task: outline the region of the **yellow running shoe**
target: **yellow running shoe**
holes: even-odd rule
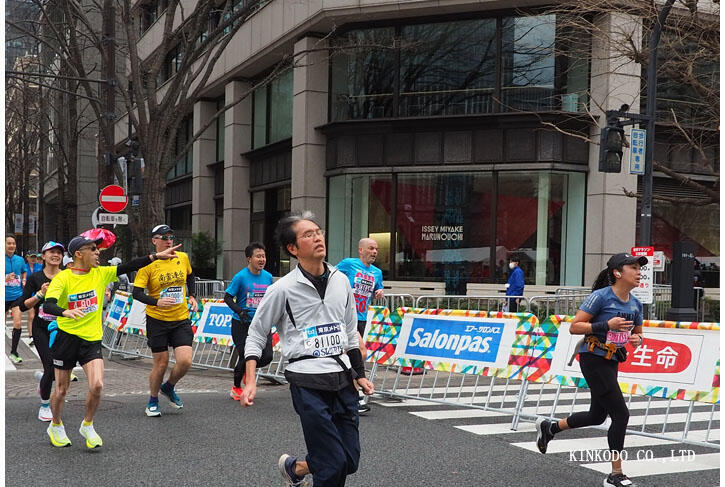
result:
[[[71,372],[70,376],[70,380],[73,382],[77,382],[79,380],[77,376],[72,372]]]
[[[84,420],[79,430],[80,434],[86,439],[86,444],[87,448],[92,449],[102,446],[102,440],[100,436],[94,431],[93,423],[87,424],[86,425]]]
[[[64,447],[71,446],[71,442],[67,436],[63,424],[56,425],[51,422],[51,423],[47,429],[47,433],[53,446],[58,447]]]

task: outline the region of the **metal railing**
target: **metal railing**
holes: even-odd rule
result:
[[[470,310],[495,311],[503,311],[505,307],[510,299],[519,299],[518,312],[528,312],[530,309],[529,299],[523,296],[490,295],[486,296],[458,295],[424,295],[418,297],[415,302],[415,308],[453,309]]]
[[[216,299],[223,298],[223,293],[226,288],[224,280],[205,280],[197,279],[195,283],[197,298]]]

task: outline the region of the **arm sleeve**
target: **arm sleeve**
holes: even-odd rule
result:
[[[233,311],[240,316],[245,313],[244,312],[243,308],[236,304],[234,296],[225,291],[224,300],[225,304]]]
[[[187,275],[186,281],[187,291],[187,295],[191,297],[196,297],[195,278],[196,280],[194,273],[192,272],[188,274]]]
[[[144,293],[144,288],[138,287],[139,286],[134,286],[132,294],[133,298],[138,301],[147,305],[153,306],[157,306],[158,300]]]
[[[352,369],[356,372],[358,378],[365,378],[365,371],[363,358],[360,350],[361,349],[357,348],[346,351],[350,361]]]
[[[22,296],[16,300],[14,304],[20,307],[20,310],[23,312],[28,311],[26,310],[31,309],[25,305],[25,301],[32,297],[34,293],[38,291],[35,284],[35,279],[32,278],[27,280],[23,290]]]
[[[149,256],[147,254],[146,256],[138,257],[126,263],[123,263],[116,267],[116,275],[119,276],[125,274],[129,272],[136,271],[148,265],[152,262]]]
[[[250,325],[244,351],[245,360],[254,359],[258,361],[267,342],[267,336],[274,324],[278,324],[278,332],[283,336],[287,319],[283,317],[285,306],[285,291],[274,284],[268,288],[257,309]]]
[[[58,306],[56,298],[46,298],[43,307],[44,312],[56,316],[62,316],[62,314],[65,310]]]

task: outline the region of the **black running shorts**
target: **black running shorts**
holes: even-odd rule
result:
[[[102,350],[101,341],[87,341],[75,335],[70,334],[58,329],[54,340],[50,350],[54,367],[63,370],[72,370],[78,362],[82,366],[91,361],[97,359],[102,359]]]
[[[193,341],[193,333],[190,320],[168,321],[160,320],[146,315],[146,321],[147,343],[153,353],[157,353],[167,351],[169,346],[173,348],[180,346],[191,346]]]

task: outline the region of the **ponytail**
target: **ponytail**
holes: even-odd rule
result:
[[[592,287],[592,292],[609,286],[615,282],[612,269],[604,268],[599,274],[595,280]]]

